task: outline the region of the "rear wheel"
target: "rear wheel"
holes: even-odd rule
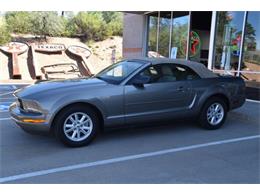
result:
[[[54,127],[54,131],[56,136],[60,141],[66,145],[73,147],[77,147],[84,146],[90,143],[95,137],[100,128],[98,117],[96,113],[90,108],[86,106],[74,106],[66,109],[61,112],[56,118],[56,119]]]
[[[220,98],[216,97],[209,99],[205,104],[202,109],[199,118],[199,122],[202,127],[209,130],[212,130],[220,128],[224,123],[226,118],[227,112],[227,105],[225,101]]]

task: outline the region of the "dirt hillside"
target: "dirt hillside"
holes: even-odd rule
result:
[[[19,41],[28,43],[29,45],[33,44],[44,43],[57,43],[64,44],[66,48],[71,45],[75,45],[89,48],[92,52],[92,55],[85,61],[90,68],[94,74],[98,72],[106,67],[112,63],[112,51],[115,50],[115,61],[122,59],[122,37],[114,36],[107,39],[103,41],[97,42],[93,42],[86,44],[82,42],[78,38],[48,37],[46,39],[42,39],[36,38],[30,35],[25,35],[21,36],[13,35],[15,41]],[[70,63],[79,64],[79,61],[83,61],[79,58],[70,56],[67,51],[62,51],[64,52],[58,53],[50,54],[35,52],[34,58],[34,62],[39,69],[43,66],[48,65],[60,63]],[[18,60],[22,76],[22,80],[31,80],[35,79],[35,73],[32,60],[31,50],[19,55]],[[10,80],[11,73],[10,72],[11,61],[11,57],[4,53],[0,51],[0,80]]]

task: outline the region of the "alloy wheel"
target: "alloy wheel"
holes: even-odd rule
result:
[[[208,122],[212,125],[217,125],[223,120],[224,116],[224,110],[223,106],[219,103],[214,103],[210,105],[207,111],[207,118]]]
[[[75,112],[77,113],[73,113],[67,117],[64,123],[63,130],[67,138],[73,141],[78,142],[86,139],[91,133],[93,129],[93,123],[90,117],[86,113],[80,112]]]

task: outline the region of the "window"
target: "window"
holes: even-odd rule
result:
[[[137,61],[124,61],[117,63],[110,66],[102,71],[96,75],[94,76],[109,83],[115,84],[119,84],[120,83],[132,73],[140,67],[145,64],[145,62]]]
[[[175,12],[164,11],[160,12],[154,12],[149,14],[148,42],[148,50],[147,57],[158,57],[181,58],[185,59],[186,55],[187,41],[188,32],[189,18],[189,12]]]
[[[200,78],[200,76],[191,69],[187,67],[183,66],[176,65],[174,69],[173,68],[173,72],[176,77],[177,81],[186,80],[195,80]]]
[[[156,13],[153,13],[153,15],[149,16],[149,31],[148,48],[148,56],[151,57],[157,57],[157,49],[158,51],[157,44],[157,35],[158,19],[158,12],[154,12]]]
[[[170,37],[171,19],[171,12],[160,12],[159,32],[158,43],[158,52],[160,56],[161,57],[169,57],[169,49]]]
[[[251,82],[260,82],[260,74],[259,76],[260,70],[260,12],[255,12],[251,11],[253,12],[248,12],[248,15],[245,29],[244,48],[243,61],[241,65],[241,74],[244,79]]]
[[[238,68],[240,51],[241,40],[242,30],[243,28],[244,12],[240,12],[238,11],[234,12],[226,11],[220,11],[222,12],[218,12],[216,36],[215,53],[214,70],[221,70],[226,72],[224,73],[232,74],[230,73],[236,72]]]
[[[171,51],[170,58],[177,58],[184,59],[186,58],[187,38],[188,34],[189,16],[189,12],[174,12],[172,24],[172,35]]]
[[[191,69],[187,67],[181,65],[169,64],[163,64],[161,65],[157,65],[151,66],[147,68],[137,75],[136,77],[149,77],[149,82],[147,83],[155,83],[170,82],[188,80],[193,80],[198,79],[200,78],[198,74],[197,74]]]

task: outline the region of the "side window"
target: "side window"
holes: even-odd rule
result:
[[[160,79],[159,77],[158,82],[173,82],[177,80],[177,78],[173,71],[173,65],[169,64],[163,64],[158,66],[160,66]]]
[[[198,74],[193,71],[193,70],[188,67],[183,66],[179,65],[173,65],[173,73],[175,76],[177,81],[188,80],[193,80],[198,79],[200,78]]]
[[[141,77],[144,76],[149,77],[149,82],[147,83],[153,83],[157,82],[160,77],[160,70],[158,66],[151,66],[147,68],[144,71],[139,74]]]
[[[186,80],[192,80],[200,78],[193,70],[187,67],[181,65],[171,64],[159,64],[161,65],[157,65],[151,66],[147,68],[134,77],[129,83],[130,84],[135,79],[141,79],[144,78],[149,81],[146,83],[155,83],[170,82]]]
[[[149,82],[147,83],[156,83],[167,82],[171,82],[176,81],[176,77],[173,72],[172,65],[170,64],[161,64],[157,65],[151,66],[147,68],[136,76],[138,78],[143,77],[147,77],[149,78]]]

